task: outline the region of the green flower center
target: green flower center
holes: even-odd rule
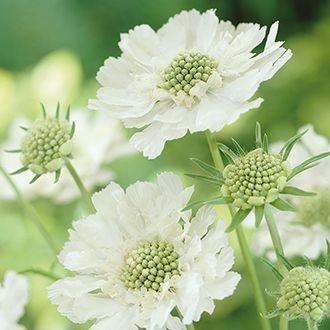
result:
[[[175,275],[179,275],[179,265],[178,260],[179,256],[174,249],[173,245],[165,241],[158,241],[154,242],[140,242],[136,249],[132,250],[125,258],[125,264],[122,270],[122,280],[127,288],[135,290],[143,288],[143,287],[149,290],[159,291],[166,278],[170,278]]]
[[[206,82],[212,73],[218,66],[218,62],[214,59],[206,55],[199,52],[185,52],[181,53],[174,58],[169,66],[163,71],[162,76],[162,80],[160,84],[160,87],[168,91],[172,94],[177,95],[181,91],[185,92],[188,96],[192,87],[194,87],[198,82],[202,81]]]
[[[278,193],[284,188],[288,172],[286,163],[282,161],[281,155],[276,155],[268,154],[261,149],[257,149],[235,160],[234,164],[231,164],[226,167],[223,173],[225,181],[221,188],[222,194],[226,197],[232,198],[234,206],[244,209],[262,205],[266,202],[274,201],[278,197]]]
[[[277,303],[278,309],[288,312],[294,316],[305,316],[307,315],[316,321],[320,320],[325,313],[328,307],[330,291],[330,274],[327,270],[311,267],[296,267],[289,272],[282,281],[280,285],[280,290],[281,296]]]
[[[37,174],[41,174],[52,171],[58,170],[59,164],[54,164],[59,160],[71,153],[71,124],[66,120],[60,120],[56,118],[47,118],[45,119],[36,121],[32,127],[28,129],[27,134],[22,141],[21,146],[22,155],[21,156],[21,161],[24,166],[30,168],[30,170]]]
[[[326,227],[330,229],[330,187],[319,192],[316,196],[308,198],[298,205],[298,212],[296,216],[297,221],[309,227],[317,223],[321,224]]]

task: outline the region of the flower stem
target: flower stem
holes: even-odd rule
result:
[[[316,323],[309,318],[308,319],[307,317],[306,322],[307,320],[308,330],[317,330],[318,328]]]
[[[94,213],[96,210],[93,204],[91,197],[89,193],[85,187],[77,172],[72,164],[69,160],[66,160],[66,163],[65,163],[68,170],[75,182],[87,207],[89,212]]]
[[[259,319],[263,330],[270,330],[271,326],[269,320],[264,317],[267,312],[265,302],[253,260],[245,235],[243,228],[240,225],[236,227],[236,233],[242,255],[243,256],[250,279],[251,284],[253,288],[254,297],[257,309],[259,315]],[[206,134],[209,147],[213,160],[214,164],[216,168],[222,171],[224,168],[224,164],[218,149],[215,137],[211,133],[207,131]],[[233,215],[233,209],[229,204],[228,206],[231,216]]]
[[[284,251],[278,230],[276,224],[274,216],[269,205],[266,205],[264,211],[265,216],[268,228],[272,241],[273,245],[277,258],[277,264],[279,269],[282,274],[286,274],[287,270],[285,266],[279,257],[280,253],[283,257],[284,255]],[[287,330],[288,328],[288,320],[284,316],[280,316],[279,330]]]
[[[16,195],[18,201],[27,214],[28,218],[32,221],[39,231],[48,245],[50,249],[53,253],[57,261],[57,252],[58,250],[56,245],[51,236],[43,225],[42,220],[37,212],[30,202],[26,199],[25,199],[23,195],[18,188],[15,183],[2,166],[0,164],[0,171],[14,191]]]

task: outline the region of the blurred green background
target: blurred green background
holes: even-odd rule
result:
[[[286,47],[292,48],[294,56],[289,62],[271,81],[264,83],[258,94],[266,99],[260,109],[251,111],[234,124],[219,133],[219,139],[227,143],[233,136],[247,148],[253,144],[253,131],[256,120],[260,121],[272,140],[283,140],[294,134],[299,126],[311,122],[319,133],[330,136],[330,1],[313,0],[224,0],[220,1],[174,0],[161,1],[147,0],[134,1],[124,0],[109,1],[103,0],[0,0],[0,145],[5,138],[9,124],[21,113],[34,118],[38,113],[40,100],[51,108],[59,100],[62,104],[86,107],[88,98],[94,97],[97,88],[95,74],[106,58],[120,54],[118,46],[119,35],[138,24],[147,23],[157,30],[171,16],[184,9],[195,8],[202,11],[211,8],[217,8],[217,15],[236,24],[243,21],[269,25],[276,20],[280,20],[279,40],[286,40]],[[0,278],[7,269],[21,271],[32,268],[48,270],[53,261],[50,252],[42,239],[15,202],[0,201]],[[154,161],[148,161],[140,155],[127,156],[109,165],[116,174],[118,182],[125,186],[139,179],[151,179],[161,170],[173,170],[179,173],[191,172],[193,168],[188,158],[193,157],[211,161],[203,134],[196,134],[167,144],[164,153]],[[234,295],[219,304],[213,316],[203,315],[202,321],[196,326],[196,330],[234,329],[257,330],[259,326],[248,281],[245,276]],[[30,330],[87,329],[87,326],[76,326],[61,317],[47,301],[45,288],[50,283],[49,279],[30,273],[31,299],[22,322]],[[40,213],[46,226],[60,246],[68,237],[67,231],[73,219],[79,218],[81,211],[79,203],[72,203],[58,208],[48,199],[39,199],[32,202]],[[275,280],[265,266],[257,259],[258,271],[264,287],[276,289]],[[184,178],[186,184],[194,183],[203,196],[212,193],[211,188]],[[237,249],[236,256],[236,269],[244,275],[244,267]],[[304,321],[292,321],[289,329],[306,329]],[[267,296],[267,304],[270,311],[274,308],[274,300]],[[330,323],[325,321],[319,329],[329,329]],[[62,269],[54,269],[60,274]],[[232,243],[237,246],[233,236]]]

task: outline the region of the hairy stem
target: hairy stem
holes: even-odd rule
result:
[[[248,272],[251,284],[253,288],[253,292],[256,305],[259,316],[260,323],[263,330],[270,330],[271,326],[269,320],[262,315],[266,315],[267,311],[261,287],[253,260],[243,228],[239,225],[236,229],[236,233],[238,240],[241,252],[245,262],[246,268]],[[218,149],[215,137],[211,133],[207,131],[206,134],[209,147],[212,157],[214,164],[216,168],[222,171],[224,168],[224,164]],[[233,211],[232,206],[228,205],[229,210],[231,215],[233,215]]]
[[[18,188],[15,183],[2,166],[0,164],[0,171],[9,184],[12,188],[16,195],[18,201],[21,205],[27,216],[34,224],[37,228],[57,260],[57,253],[58,249],[52,237],[44,226],[42,220],[37,212],[30,202],[25,198]]]
[[[89,193],[85,187],[77,172],[72,164],[69,160],[66,160],[66,163],[65,163],[68,170],[76,184],[81,194],[83,201],[84,199],[85,204],[88,209],[89,212],[94,213],[96,210],[93,204],[91,197]]]

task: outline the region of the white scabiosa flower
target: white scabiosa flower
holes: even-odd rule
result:
[[[90,320],[94,320],[93,330],[105,329],[112,330],[135,330],[139,328],[154,330],[164,329],[185,329],[185,325],[199,320],[204,311],[212,313],[214,306],[214,300],[220,300],[232,294],[237,286],[240,276],[230,270],[233,264],[233,250],[228,245],[223,222],[219,220],[214,209],[209,206],[202,207],[190,221],[191,211],[182,211],[193,193],[193,187],[184,189],[179,178],[170,172],[158,175],[156,183],[138,182],[130,186],[124,191],[119,185],[112,183],[103,190],[92,197],[97,213],[74,223],[70,235],[70,240],[65,245],[59,257],[60,262],[68,269],[77,273],[76,276],[64,278],[49,287],[49,299],[58,306],[58,311],[76,323],[84,323]],[[177,307],[182,320],[171,313]]]
[[[281,213],[275,211],[275,217],[285,251],[286,256],[290,257],[297,256],[306,256],[314,260],[326,252],[326,247],[324,242],[330,237],[330,158],[325,158],[315,167],[301,173],[292,179],[293,182],[301,187],[315,192],[318,195],[311,197],[290,198],[292,203],[298,210],[294,213],[289,212]],[[305,159],[314,155],[330,151],[330,147],[329,140],[325,137],[316,134],[312,126],[304,126],[299,131],[309,130],[294,147],[289,156],[290,163],[296,165],[300,163]],[[275,258],[270,237],[266,226],[261,226],[259,230],[257,231],[253,240],[254,249],[257,254],[266,254],[271,258]],[[280,149],[277,143],[270,148],[274,150]]]
[[[103,167],[122,156],[132,153],[134,149],[130,147],[126,138],[120,122],[103,115],[99,116],[94,116],[82,109],[74,109],[71,115],[72,119],[75,123],[75,133],[72,139],[72,147],[73,163],[87,188],[92,189],[97,186],[103,186],[109,182],[114,177],[114,173]],[[49,197],[59,203],[69,202],[77,198],[80,193],[72,179],[67,171],[63,170],[59,181],[55,185],[53,176],[49,174],[45,174],[32,184],[28,184],[31,179],[31,175],[28,171],[12,177],[21,191],[31,198],[40,196]],[[17,149],[26,132],[20,129],[19,126],[24,126],[28,127],[32,124],[28,119],[18,116],[11,126],[7,141],[3,143],[0,160],[9,173],[10,172],[21,166],[20,158],[17,154],[7,153],[3,150]],[[1,185],[0,198],[5,199],[14,199],[15,195],[10,187],[5,183]]]
[[[26,277],[19,275],[12,271],[10,271],[5,274],[4,280],[2,284],[0,284],[0,330],[21,330],[26,329],[17,323],[24,313],[24,308],[28,300],[28,283]]]
[[[283,42],[275,41],[279,22],[274,23],[270,29],[263,51],[257,54],[253,51],[266,37],[266,28],[257,24],[245,23],[234,26],[228,21],[219,21],[214,10],[209,10],[204,13],[192,10],[182,12],[172,18],[157,32],[147,25],[138,26],[121,36],[120,47],[122,54],[119,58],[109,57],[97,75],[97,79],[102,86],[98,91],[96,100],[91,100],[89,104],[90,108],[105,111],[122,120],[126,127],[144,129],[132,136],[131,143],[151,160],[161,154],[166,141],[181,138],[188,132],[196,132],[209,130],[213,132],[221,130],[224,126],[237,120],[241,114],[253,108],[258,108],[262,101],[261,97],[251,101],[261,82],[268,80],[280,69],[291,56],[291,51],[282,47]]]

